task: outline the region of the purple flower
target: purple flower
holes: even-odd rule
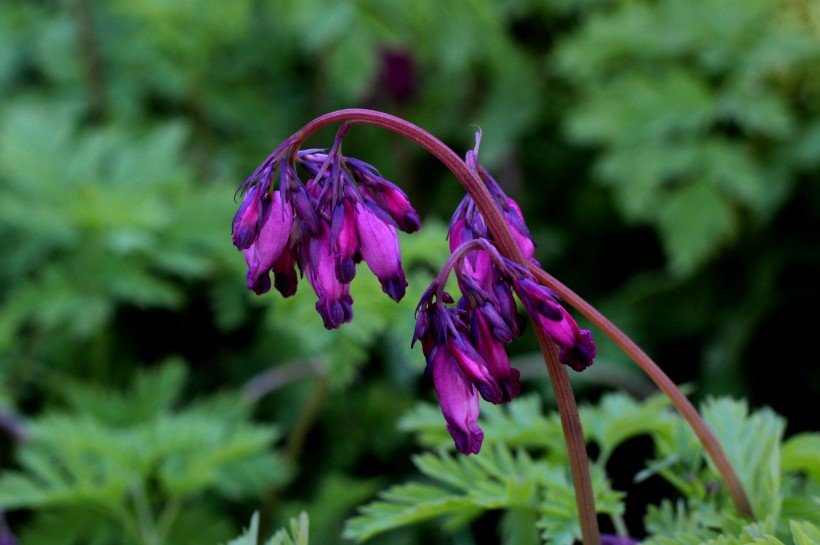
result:
[[[297,266],[301,275],[305,275],[319,298],[316,307],[328,329],[335,328],[352,319],[352,300],[348,287],[356,274],[356,265],[363,259],[378,278],[384,292],[398,302],[404,295],[407,284],[401,262],[397,228],[410,232],[419,229],[420,220],[405,194],[397,187],[380,176],[374,167],[361,161],[343,157],[339,151],[346,129],[340,131],[330,152],[307,150],[297,152],[296,160],[312,177],[303,183],[289,156],[291,151],[285,144],[272,153],[239,188],[246,193],[232,223],[233,243],[243,252],[248,266],[247,279],[249,289],[261,295],[271,289],[270,271],[274,273],[273,285],[285,298],[295,293],[298,283]],[[279,188],[273,189],[278,172]]]
[[[579,329],[576,323],[561,305],[553,291],[535,281],[529,270],[501,256],[491,241],[485,238],[470,238],[455,248],[441,272],[422,297],[417,308],[417,321],[413,342],[420,341],[430,370],[439,374],[435,384],[448,428],[459,451],[467,453],[477,452],[480,442],[475,419],[478,415],[472,390],[465,394],[463,383],[471,384],[485,400],[495,404],[510,401],[521,392],[520,373],[511,366],[503,345],[517,337],[524,329],[523,319],[518,312],[513,296],[515,292],[534,321],[559,346],[559,361],[579,371],[590,365],[595,355],[595,347],[589,331]],[[443,289],[451,272],[455,273],[458,285],[463,294],[455,308],[446,306],[453,303],[452,297]],[[459,219],[453,225],[451,242],[462,239],[470,227],[468,221]],[[476,254],[487,263],[476,261],[470,260],[471,254]],[[480,268],[484,280],[472,276]],[[459,410],[452,405],[458,401],[466,405]],[[454,363],[460,373],[453,371]],[[462,419],[469,415],[467,423]]]
[[[487,321],[483,312],[479,311],[471,313],[471,326],[470,331],[473,344],[487,366],[491,376],[495,379],[502,392],[501,402],[508,402],[518,395],[521,390],[519,379],[520,374],[518,370],[510,367],[509,359],[502,343],[496,337]]]
[[[518,204],[511,198],[506,195],[499,184],[490,174],[485,167],[478,162],[478,152],[482,135],[479,131],[476,135],[476,144],[473,150],[468,151],[466,155],[466,162],[468,166],[486,185],[489,192],[502,212],[507,224],[525,259],[537,265],[538,263],[534,258],[535,244],[524,221],[523,214]],[[470,239],[484,238],[492,241],[493,239],[486,226],[484,219],[481,215],[471,197],[467,195],[457,209],[451,222],[450,236],[453,237],[455,231],[461,229],[463,221],[470,228],[467,235],[460,235],[456,246]]]
[[[271,287],[269,273],[287,245],[293,221],[293,214],[290,204],[282,201],[280,191],[275,191],[271,199],[264,204],[264,211],[257,237],[244,251],[245,258],[248,265],[247,279],[249,288],[258,294],[266,293]]]
[[[258,185],[250,188],[238,210],[234,217],[232,224],[232,237],[234,245],[240,250],[244,250],[250,246],[256,238],[258,231],[259,203],[259,198]]]
[[[397,302],[403,298],[407,284],[401,262],[401,257],[398,237],[395,228],[374,213],[371,207],[361,203],[356,203],[356,228],[360,244],[360,250],[363,259],[374,274],[378,277],[384,292]]]
[[[439,287],[443,284],[435,282],[420,301],[417,313],[417,324],[413,342],[420,341],[427,361],[428,371],[432,372],[435,386],[448,429],[459,451],[466,454],[477,453],[484,435],[476,423],[478,415],[478,395],[494,404],[508,401],[520,392],[517,370],[511,369],[505,353],[500,360],[497,344],[488,344],[489,339],[476,337],[488,334],[489,329],[471,331],[471,321],[476,315],[475,309],[463,308],[465,299],[455,309],[445,305],[453,299]],[[489,362],[486,357],[497,358]],[[484,318],[478,317],[480,323]]]
[[[310,239],[308,243],[308,258],[306,266],[308,279],[318,297],[316,309],[322,317],[324,325],[328,329],[338,328],[342,323],[349,322],[352,318],[352,299],[349,293],[349,284],[344,284],[339,281],[336,275],[334,257],[330,250],[331,246],[329,227],[323,223],[324,229],[319,236]]]
[[[453,439],[457,450],[464,454],[478,454],[484,437],[483,432],[477,424],[480,410],[478,394],[473,386],[465,377],[457,362],[450,352],[446,344],[436,347],[428,359],[431,368],[434,385],[446,423],[446,427]]]

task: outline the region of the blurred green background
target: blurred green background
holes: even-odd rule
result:
[[[400,306],[385,298],[368,271],[358,275],[353,288],[355,321],[332,333],[323,329],[306,281],[292,301],[273,294],[258,298],[245,289],[244,262],[229,240],[235,188],[277,144],[312,118],[340,107],[383,109],[424,127],[463,154],[482,129],[481,159],[523,209],[545,268],[606,313],[697,399],[712,393],[745,396],[753,406],[769,405],[789,419],[788,433],[817,428],[820,373],[810,342],[820,323],[820,5],[814,0],[236,0],[3,0],[0,20],[0,464],[18,468],[22,436],[53,440],[53,450],[70,452],[72,439],[82,435],[100,448],[121,448],[120,465],[95,477],[115,495],[134,488],[130,470],[143,477],[145,502],[159,513],[186,514],[177,542],[215,543],[233,536],[257,508],[275,525],[305,508],[311,515],[313,543],[337,543],[342,521],[379,488],[413,471],[408,457],[417,449],[396,423],[421,399],[434,399],[420,350],[410,351],[414,304],[447,254],[446,223],[464,193],[451,174],[414,144],[369,127],[353,128],[344,152],[373,164],[406,191],[426,222],[422,233],[401,239],[411,288]],[[95,524],[79,502],[31,492],[28,509],[12,510],[7,517],[26,543],[54,543],[55,522],[77,526],[76,536]],[[597,333],[600,356],[593,369],[573,377],[581,399],[592,400],[614,388],[645,396],[653,388],[614,346]],[[510,347],[528,390],[551,395],[533,338],[526,336]],[[431,543],[440,538],[432,525],[382,542]],[[330,129],[308,142],[312,146],[329,146]]]

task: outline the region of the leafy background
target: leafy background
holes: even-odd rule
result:
[[[311,118],[339,107],[382,108],[423,126],[462,153],[471,147],[475,127],[483,129],[482,160],[521,204],[547,269],[601,309],[651,353],[677,383],[689,383],[693,399],[730,394],[785,416],[782,434],[789,438],[818,428],[810,405],[820,394],[820,373],[809,341],[816,329],[820,271],[820,6],[812,0],[420,0],[237,0],[232,2],[137,0],[4,1],[0,16],[0,459],[4,473],[0,503],[13,530],[27,543],[54,543],[59,525],[63,542],[107,543],[129,524],[136,543],[214,543],[228,541],[258,511],[263,536],[307,510],[313,543],[340,543],[344,521],[388,485],[422,475],[436,479],[435,463],[475,464],[430,451],[443,445],[441,417],[418,400],[434,400],[420,353],[409,349],[415,302],[446,255],[446,221],[463,192],[446,171],[414,145],[371,128],[356,128],[346,141],[346,153],[370,162],[405,189],[424,218],[424,232],[402,239],[411,288],[400,306],[384,298],[372,277],[361,273],[354,284],[356,320],[337,332],[324,332],[305,284],[293,300],[246,293],[242,259],[229,242],[234,189],[273,147]],[[373,538],[373,543],[484,543],[503,533],[506,544],[533,542],[509,530],[544,514],[515,508],[499,518],[499,502],[441,533],[436,518]],[[653,391],[626,358],[598,334],[600,356],[594,368],[573,378],[582,401],[603,403],[614,389],[642,398]],[[618,476],[611,486],[625,491],[646,458],[661,457],[642,437],[596,441]],[[625,522],[634,535],[675,522],[675,506],[661,504],[643,525],[645,506],[669,488],[651,478],[627,496]],[[525,449],[549,449],[535,433],[485,448],[489,466],[524,472],[533,463]],[[550,407],[549,385],[528,336],[511,348],[529,391]],[[557,431],[520,401],[525,425],[555,440]],[[562,479],[547,467],[530,492]],[[326,146],[332,133],[322,133],[312,143]]]

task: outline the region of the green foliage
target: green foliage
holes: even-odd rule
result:
[[[381,500],[361,508],[361,515],[349,520],[344,536],[363,541],[391,529],[433,518],[446,517],[448,528],[452,530],[472,520],[487,510],[515,510],[518,516],[529,511],[543,534],[558,543],[568,544],[580,536],[573,490],[567,467],[534,460],[523,450],[513,452],[503,445],[498,445],[493,448],[485,448],[480,455],[471,458],[442,452],[414,456],[414,463],[421,472],[437,484],[410,483],[393,487],[380,494]],[[618,494],[610,490],[602,473],[596,473],[593,483],[597,504],[602,513],[617,513],[620,507]]]
[[[227,393],[202,399],[175,409],[187,376],[181,363],[170,361],[155,371],[141,373],[132,389],[122,393],[88,387],[69,389],[69,410],[52,412],[29,423],[30,440],[19,451],[20,470],[7,471],[0,478],[0,504],[9,509],[38,508],[38,517],[24,541],[28,543],[48,543],[50,526],[58,521],[70,531],[63,539],[65,543],[82,543],[92,540],[108,544],[120,533],[130,543],[189,543],[224,532],[227,525],[202,499],[207,492],[225,498],[261,497],[262,492],[288,476],[283,462],[268,449],[277,436],[272,427],[249,423],[250,405],[235,394]]]
[[[290,520],[289,529],[280,529],[263,545],[308,545],[309,541],[309,519],[307,514],[302,512],[298,518],[294,518]],[[259,542],[258,531],[259,533],[259,514],[255,512],[251,519],[250,525],[243,535],[230,541],[227,545],[257,545]]]
[[[708,400],[701,410],[723,446],[761,520],[753,525],[738,517],[692,432],[680,416],[669,411],[669,401],[660,395],[639,402],[623,394],[607,394],[598,404],[583,406],[581,413],[588,440],[598,443],[600,454],[591,466],[598,513],[620,518],[624,513],[624,493],[610,489],[604,471],[611,453],[627,440],[638,435],[649,435],[655,442],[657,460],[635,477],[639,481],[658,474],[681,490],[683,498],[649,506],[645,522],[649,537],[645,542],[653,545],[690,544],[776,543],[800,532],[811,533],[814,515],[781,509],[782,503],[797,499],[817,503],[804,491],[784,492],[781,483],[816,466],[817,456],[811,448],[818,434],[806,434],[786,443],[786,463],[779,462],[785,421],[768,408],[749,413],[747,403],[726,398]],[[535,398],[522,397],[505,407],[489,406],[481,414],[486,440],[484,449],[476,457],[452,456],[442,449],[450,438],[433,432],[434,407],[421,405],[401,421],[404,430],[416,432],[421,444],[441,446],[436,454],[417,455],[413,462],[428,481],[395,486],[380,494],[380,499],[363,507],[359,515],[349,521],[345,535],[362,542],[380,533],[432,518],[445,518],[445,527],[452,530],[476,518],[486,511],[503,509],[505,520],[532,520],[543,531],[539,542],[517,537],[515,533],[503,534],[503,543],[571,543],[579,537],[576,508],[565,456],[553,454],[550,450],[565,450],[557,414],[543,415]],[[534,430],[541,440],[529,435]]]
[[[28,326],[85,340],[108,323],[119,306],[130,305],[138,307],[179,308],[183,300],[182,280],[194,280],[231,270],[229,249],[219,242],[225,229],[207,220],[209,216],[229,217],[232,204],[216,186],[195,189],[192,170],[179,161],[187,134],[183,125],[168,123],[134,139],[113,128],[80,134],[68,111],[56,108],[42,109],[20,102],[6,106],[0,127],[0,235],[8,241],[0,261],[4,285],[15,284],[15,290],[0,292],[5,309],[0,321],[0,345],[7,347],[21,327]]]
[[[595,167],[600,178],[610,185],[624,213],[632,219],[656,226],[675,272],[691,273],[734,237],[745,215],[758,222],[770,217],[783,204],[792,180],[803,166],[791,150],[808,147],[812,137],[804,131],[815,123],[820,111],[801,112],[794,97],[803,89],[815,93],[801,74],[804,66],[820,60],[820,45],[810,27],[786,16],[777,0],[701,0],[693,2],[666,0],[657,3],[630,2],[591,16],[579,33],[563,42],[556,53],[560,73],[578,87],[583,94],[568,119],[569,134],[579,142],[600,145],[603,151]]]

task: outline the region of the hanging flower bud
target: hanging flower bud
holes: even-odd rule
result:
[[[348,284],[352,281],[356,273],[356,255],[359,249],[359,241],[356,229],[356,218],[355,209],[348,199],[343,199],[334,207],[331,229],[331,237],[334,247],[335,270],[338,280],[343,283]]]
[[[403,298],[407,284],[402,266],[398,237],[395,228],[384,221],[375,214],[370,207],[362,203],[356,203],[356,225],[362,258],[371,270],[378,278],[385,293],[397,302]]]
[[[352,318],[352,299],[349,293],[349,285],[341,283],[336,276],[334,259],[330,249],[330,234],[326,224],[324,224],[319,236],[310,239],[308,243],[308,250],[307,277],[319,299],[316,305],[316,309],[322,317],[324,325],[327,329],[336,329],[343,323],[349,322]]]
[[[465,377],[457,362],[450,352],[446,344],[437,347],[434,352],[428,360],[432,369],[433,382],[446,424],[446,428],[453,439],[457,450],[464,454],[478,454],[485,435],[477,424],[480,410],[478,394],[473,386]]]
[[[289,203],[283,202],[279,191],[275,191],[271,199],[264,204],[264,210],[260,221],[261,227],[254,243],[244,250],[245,256],[248,266],[247,278],[248,282],[248,287],[258,294],[266,293],[271,287],[269,272],[287,245],[293,221],[293,214]]]
[[[256,238],[258,231],[259,205],[260,204],[258,186],[254,186],[249,189],[244,198],[242,203],[236,213],[232,222],[232,239],[235,246],[240,250],[245,250],[253,243]]]

